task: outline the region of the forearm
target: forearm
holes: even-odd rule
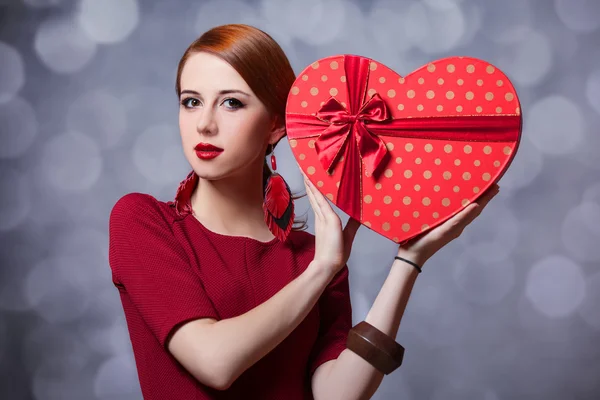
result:
[[[414,267],[400,260],[395,260],[391,268],[390,272],[370,310],[364,320],[389,336],[395,338],[418,273]],[[330,368],[328,377],[324,381],[327,388],[321,388],[327,399],[369,399],[375,392],[383,379],[384,375],[362,358],[346,348],[340,355]],[[408,259],[400,250],[398,254]]]
[[[236,317],[222,320],[214,324],[211,336],[216,347],[219,360],[230,383],[234,381],[246,370],[266,355],[288,336],[310,312],[327,286],[332,277],[321,268],[317,268],[311,263],[304,272],[265,302],[245,313]]]

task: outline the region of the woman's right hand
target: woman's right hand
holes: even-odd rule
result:
[[[342,231],[341,221],[326,199],[310,181],[302,171],[307,194],[315,216],[315,255],[313,261],[318,268],[324,268],[332,277],[344,267],[350,255],[353,241],[360,224],[357,220],[350,218]]]
[[[415,237],[400,246],[398,250],[398,255],[411,260],[422,266],[431,257],[438,251],[450,242],[460,236],[465,228],[479,215],[487,205],[499,192],[499,186],[495,183],[474,202],[470,204],[462,210],[440,225],[433,229]]]

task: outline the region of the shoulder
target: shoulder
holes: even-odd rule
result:
[[[115,202],[110,214],[110,224],[132,224],[150,220],[154,223],[162,221],[167,224],[171,224],[176,216],[173,208],[170,204],[158,200],[149,194],[133,192],[124,195]]]
[[[289,236],[293,246],[297,251],[303,251],[314,252],[315,246],[315,236],[309,232],[302,230],[292,231]]]

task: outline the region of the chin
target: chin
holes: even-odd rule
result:
[[[231,163],[225,162],[221,162],[217,163],[215,160],[211,160],[208,162],[204,162],[203,160],[195,159],[191,164],[193,168],[196,173],[201,179],[210,180],[219,180],[231,176],[234,172]]]
[[[192,164],[195,173],[202,179],[209,180],[217,180],[222,178],[226,176],[226,172],[222,170],[216,168],[200,165],[196,162]]]

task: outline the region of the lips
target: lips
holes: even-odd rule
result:
[[[195,146],[195,151],[198,158],[203,159],[211,159],[216,157],[223,152],[223,149],[209,144],[204,143],[200,143]]]
[[[197,151],[206,152],[222,152],[223,150],[224,149],[205,143],[199,143],[193,148]]]

